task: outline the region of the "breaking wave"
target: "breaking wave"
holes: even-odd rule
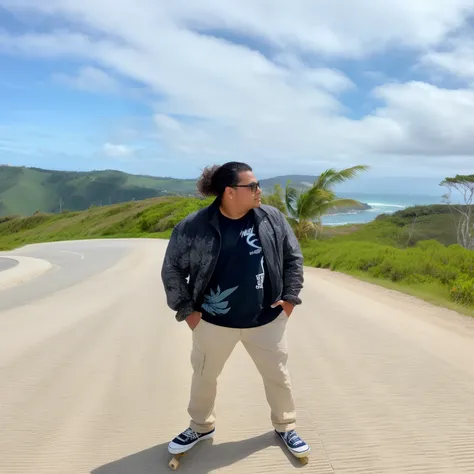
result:
[[[407,207],[408,206],[396,204],[377,203],[367,203],[372,207],[391,207],[403,209]]]

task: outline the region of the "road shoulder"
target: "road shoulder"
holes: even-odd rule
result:
[[[24,283],[45,273],[53,268],[53,265],[49,262],[45,260],[37,258],[13,255],[9,255],[4,257],[0,255],[0,259],[5,258],[17,261],[17,265],[9,269],[0,272],[0,291]]]

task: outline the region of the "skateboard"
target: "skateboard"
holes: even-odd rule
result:
[[[215,430],[213,430],[213,431],[201,437],[200,441],[196,442],[193,446],[180,453],[174,453],[168,449],[169,454],[171,454],[172,458],[169,463],[169,467],[173,470],[177,470],[180,464],[180,459],[184,456],[195,447],[200,442],[210,439],[214,437]]]
[[[307,465],[309,462],[309,458],[308,453],[304,453],[303,455],[299,456],[298,457],[295,453],[291,453],[293,456],[297,458],[299,462],[303,465]]]
[[[180,464],[180,458],[181,458],[186,455],[186,452],[178,454],[177,454],[173,456],[173,457],[169,463],[169,467],[173,470],[177,470]],[[290,452],[302,465],[306,465],[309,463],[309,459],[308,452],[303,454],[304,455],[297,455],[294,453],[290,451]]]
[[[309,448],[306,452],[298,454],[289,449],[285,442],[278,436],[277,436],[280,441],[290,453],[291,454],[303,465],[307,465],[309,462],[309,455],[311,451]]]
[[[188,454],[193,448],[197,446],[197,444],[183,452],[174,454],[169,451],[168,451],[170,455],[171,453],[172,458],[169,463],[169,467],[173,470],[177,470],[180,464],[180,462],[181,458]]]
[[[303,465],[307,465],[309,462],[309,452],[311,451],[307,451],[303,453],[299,454],[293,452],[288,448],[286,449]]]
[[[180,464],[180,459],[184,456],[186,455],[187,451],[182,453],[173,455],[173,457],[169,463],[169,467],[173,470],[177,470]]]
[[[311,449],[303,453],[299,454],[292,451],[288,448],[281,438],[280,440],[285,446],[288,451],[303,465],[307,465],[309,462],[309,454]],[[186,455],[189,451],[193,449],[193,448],[188,449],[188,450],[178,454],[172,454],[172,458],[169,463],[169,467],[174,471],[179,468],[181,458]]]
[[[173,455],[173,457],[169,463],[169,467],[173,470],[177,470],[180,464],[180,460],[189,450],[182,453]],[[309,462],[309,451],[306,452],[300,455],[298,455],[287,448],[290,453],[303,465],[307,465]]]

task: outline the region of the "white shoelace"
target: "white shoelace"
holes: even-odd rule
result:
[[[293,441],[294,440],[295,442],[296,440],[295,445],[299,445],[304,443],[303,442],[296,432],[292,431],[285,436],[287,440],[289,443]]]
[[[195,431],[190,428],[188,428],[183,434],[186,438],[192,441],[193,441],[199,438],[199,436]]]

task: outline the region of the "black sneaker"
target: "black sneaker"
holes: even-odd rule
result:
[[[215,428],[211,431],[207,433],[198,433],[189,428],[183,432],[173,439],[168,445],[168,449],[171,454],[179,454],[185,452],[195,446],[199,442],[203,440],[209,439],[214,437]]]
[[[302,440],[295,430],[293,430],[286,432],[279,432],[275,430],[276,434],[281,438],[289,450],[297,456],[302,455],[306,455],[310,451],[310,447]]]

